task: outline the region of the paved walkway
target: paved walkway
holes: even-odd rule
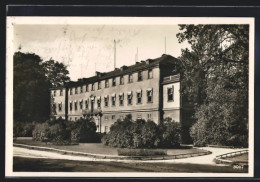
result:
[[[218,155],[236,151],[242,150],[244,149],[234,149],[220,148],[202,147],[201,149],[207,150],[212,152],[212,154],[203,156],[194,157],[181,159],[161,160],[144,161],[128,160],[108,159],[100,159],[89,157],[83,156],[79,156],[63,155],[58,153],[43,151],[33,150],[17,147],[13,147],[14,150],[13,155],[16,156],[30,158],[38,158],[59,159],[63,159],[81,161],[110,161],[131,162],[150,162],[154,163],[158,162],[171,163],[186,163],[201,164],[205,164],[216,165],[214,161],[214,158]]]

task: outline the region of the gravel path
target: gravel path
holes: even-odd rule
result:
[[[58,153],[43,151],[33,150],[17,147],[13,147],[13,155],[18,157],[35,158],[59,159],[73,160],[80,161],[111,161],[132,162],[138,162],[135,160],[128,160],[108,159],[98,159],[90,157],[83,156],[79,156],[63,155]],[[173,163],[184,163],[201,164],[205,164],[216,165],[214,161],[214,158],[218,155],[236,151],[243,150],[244,149],[234,149],[220,148],[202,147],[201,149],[207,150],[212,152],[212,154],[208,155],[195,157],[180,159],[162,160],[142,161],[137,161],[140,162],[150,162],[154,163],[158,162]]]

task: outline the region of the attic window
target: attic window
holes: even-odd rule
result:
[[[116,78],[112,78],[112,86],[116,86]]]

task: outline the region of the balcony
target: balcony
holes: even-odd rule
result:
[[[100,115],[102,114],[102,110],[100,109],[93,109],[93,111],[92,111],[88,109],[84,109],[83,111],[82,109],[82,115],[84,116],[89,115],[87,116]]]
[[[180,74],[176,74],[178,75],[174,75],[168,76],[163,78],[163,83],[177,82],[180,81]]]

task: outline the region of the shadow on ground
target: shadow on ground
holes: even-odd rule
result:
[[[197,173],[201,172],[206,173],[247,173],[249,169],[233,169],[232,166],[217,166],[196,164],[192,164],[162,163],[156,163],[156,165],[153,163],[140,163],[136,162],[132,163],[118,162],[109,162],[79,161],[63,160],[51,159],[35,158],[31,158],[13,157],[13,163],[14,161],[13,168],[14,172],[176,172]]]

